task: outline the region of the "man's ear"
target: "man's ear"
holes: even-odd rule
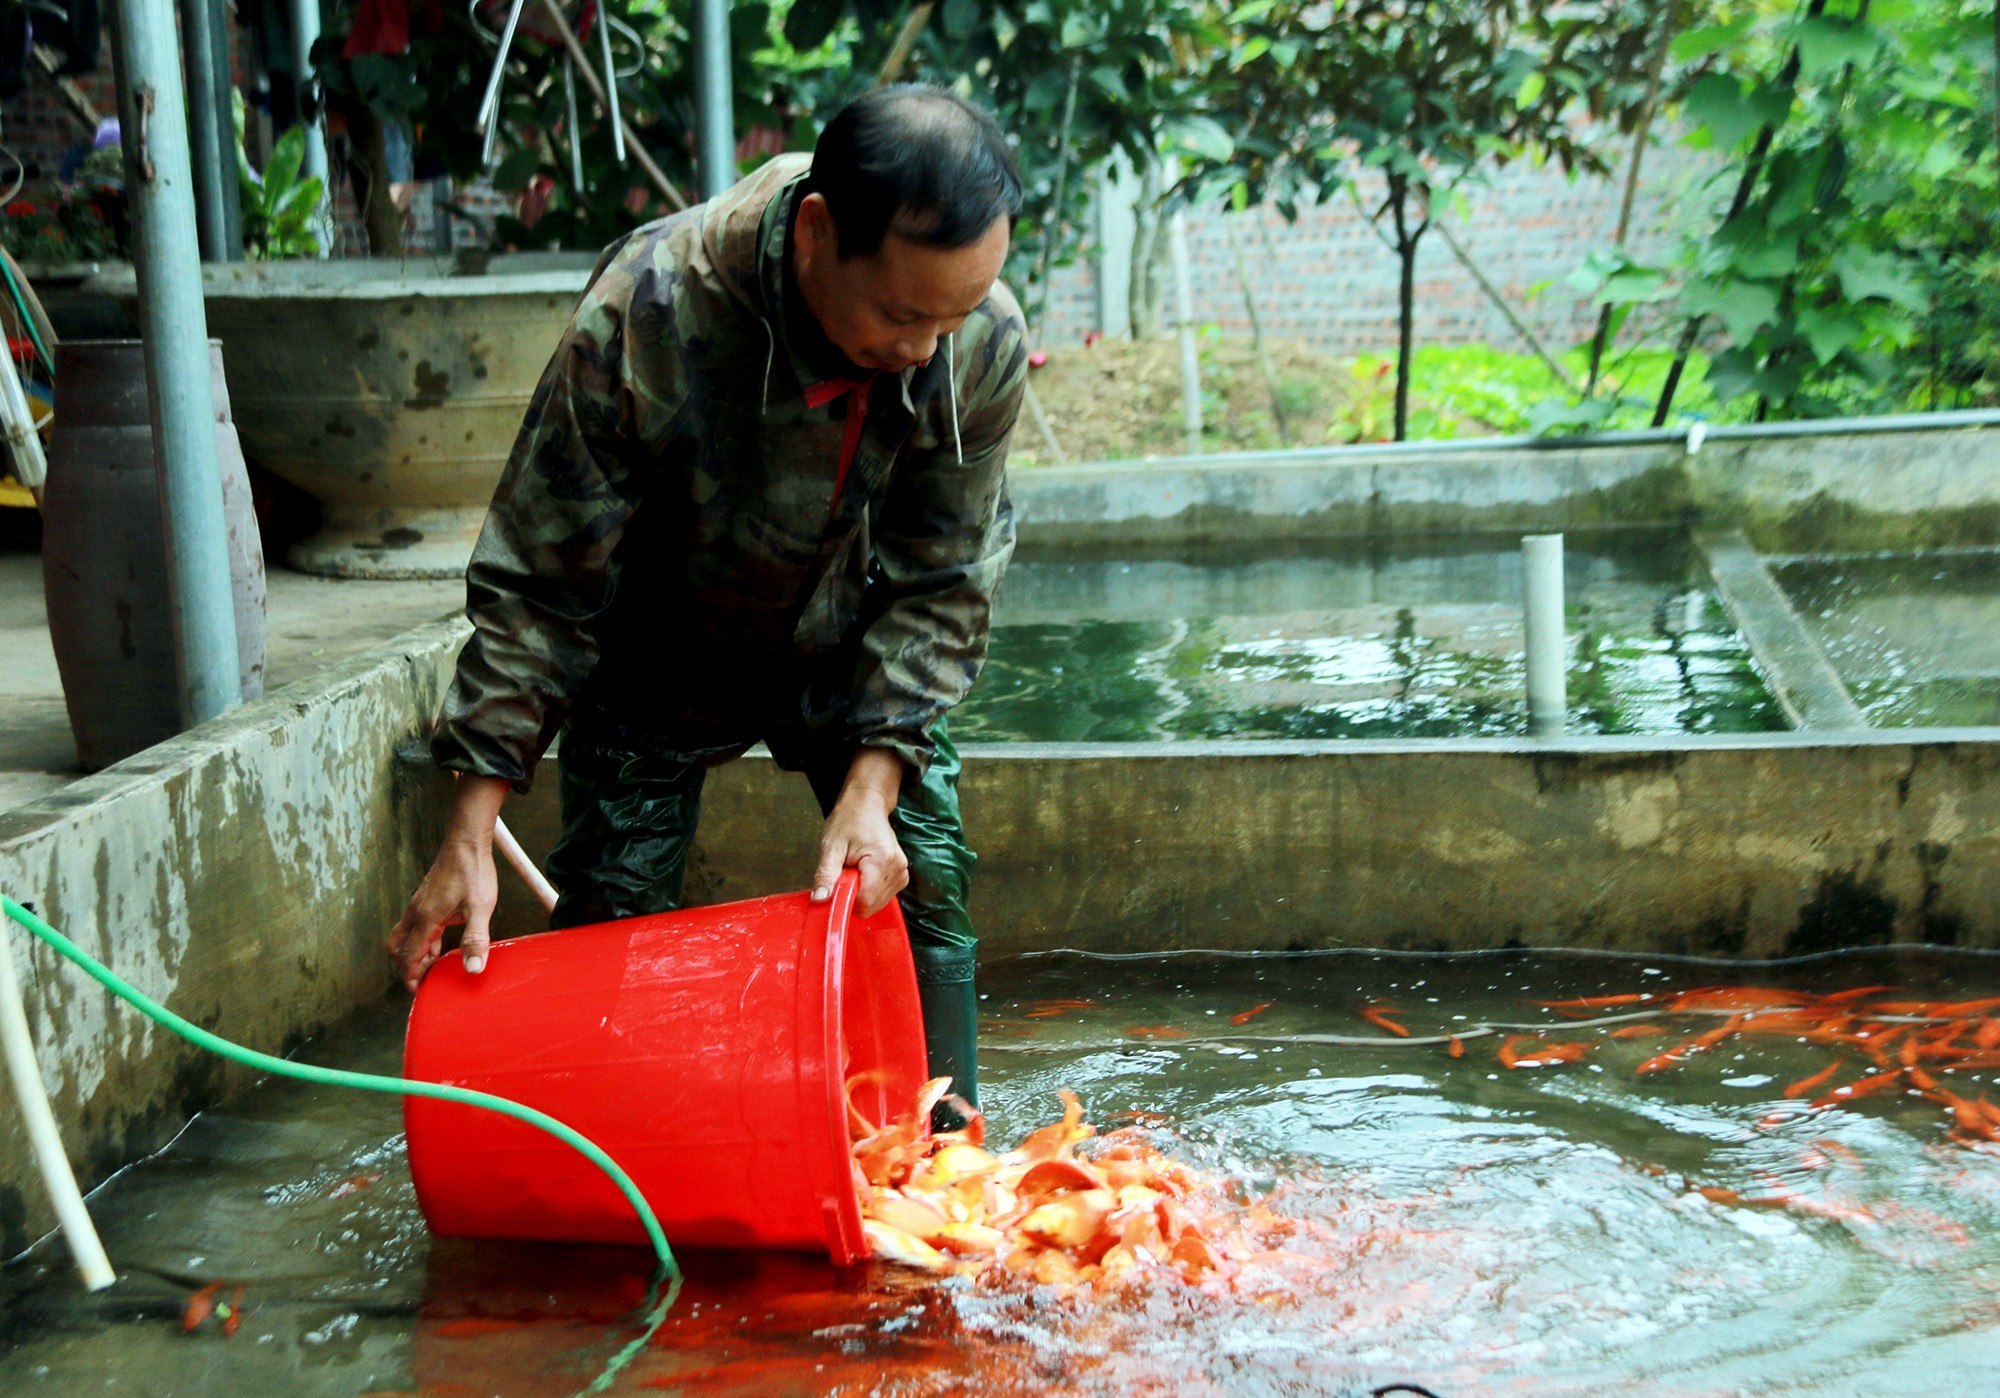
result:
[[[831,259],[837,249],[837,230],[833,222],[830,209],[823,195],[816,192],[808,194],[801,200],[796,218],[795,237],[800,252],[809,260]]]

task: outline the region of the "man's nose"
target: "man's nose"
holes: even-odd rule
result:
[[[919,363],[927,362],[937,351],[938,337],[934,329],[919,334],[909,336],[898,342],[897,351],[899,356],[909,361]]]

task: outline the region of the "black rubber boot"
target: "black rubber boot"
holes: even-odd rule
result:
[[[974,975],[974,947],[913,946],[930,1077],[951,1076],[951,1092],[976,1108],[979,1100],[976,1064],[978,1007]],[[944,1101],[932,1113],[933,1130],[958,1130],[965,1124],[964,1115]]]

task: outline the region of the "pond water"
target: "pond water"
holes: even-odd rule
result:
[[[2000,1351],[2000,1155],[1956,1141],[1935,1103],[1892,1092],[1817,1111],[1782,1088],[1824,1067],[1833,1051],[1780,1036],[1733,1039],[1668,1071],[1638,1074],[1641,1061],[1716,1020],[1662,1018],[1672,1037],[1615,1039],[1613,1028],[1560,1030],[1591,1048],[1582,1061],[1506,1069],[1491,1039],[1466,1039],[1459,1059],[1439,1045],[1314,1045],[1302,1033],[1381,1035],[1358,1012],[1389,1005],[1416,1036],[1491,1019],[1559,1022],[1538,1000],[1748,982],[1816,993],[1890,984],[1912,999],[1962,999],[2000,992],[2000,961],[1963,954],[1869,952],[1755,969],[1576,954],[1038,957],[996,964],[986,975],[985,1091],[995,1135],[1006,1142],[1059,1113],[1055,1091],[1074,1087],[1101,1126],[1130,1127],[1306,1224],[1293,1259],[1261,1283],[1210,1293],[1164,1282],[1104,1297],[1017,1284],[998,1290],[877,1265],[840,1271],[806,1257],[686,1255],[687,1287],[664,1327],[610,1391],[628,1394],[1348,1394],[1407,1379],[1444,1395],[1696,1394],[1828,1395],[1987,1392]],[[564,1395],[582,1388],[633,1330],[650,1258],[636,1251],[431,1241],[413,1203],[394,1100],[285,1083],[265,1084],[99,1191],[92,1204],[123,1280],[104,1296],[85,1297],[55,1245],[0,1273],[0,1393]],[[322,1063],[392,1071],[404,1009],[390,1003],[301,1055]],[[180,1332],[187,1294],[215,1280],[243,1286],[240,1329]],[[1988,1073],[1951,1073],[1953,1088],[1977,1096]]]
[[[1145,558],[1017,558],[998,597],[988,666],[967,702],[952,715],[954,736],[966,741],[1129,741],[1245,737],[1303,739],[1517,735],[1525,731],[1521,558],[1517,536],[1364,537],[1288,548],[1207,548]],[[1785,727],[1684,531],[1626,529],[1569,534],[1566,561],[1570,731],[1580,733],[1732,733]]]
[[[1931,551],[1774,559],[1774,572],[1871,724],[1881,727],[2000,725],[2000,549],[1974,548]]]

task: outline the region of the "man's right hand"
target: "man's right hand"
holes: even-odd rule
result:
[[[461,923],[466,928],[459,948],[468,972],[482,972],[490,946],[490,921],[497,899],[497,876],[492,853],[493,830],[509,784],[502,778],[462,777],[459,782],[451,824],[435,860],[388,939],[388,949],[407,988],[414,993],[426,973],[442,954],[443,931]]]

